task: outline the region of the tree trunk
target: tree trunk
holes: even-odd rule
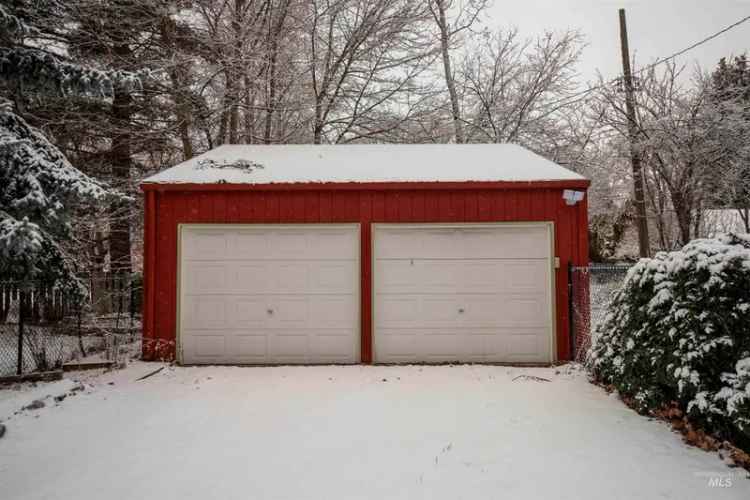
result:
[[[680,235],[680,241],[681,245],[685,245],[690,241],[691,229],[691,208],[682,193],[676,192],[672,194],[672,202],[674,209]]]
[[[111,114],[113,127],[111,143],[110,158],[113,186],[125,192],[130,188],[132,160],[131,156],[132,128],[131,123],[133,99],[130,94],[119,89],[115,89]],[[110,229],[109,244],[110,266],[112,273],[131,273],[132,269],[131,258],[131,228],[130,213],[128,202],[117,200],[109,206]],[[114,49],[123,61],[131,57],[130,50],[127,46],[119,46]]]
[[[465,142],[465,138],[463,130],[463,125],[461,117],[458,97],[451,67],[450,54],[450,37],[449,28],[447,24],[444,0],[435,0],[438,17],[437,22],[440,33],[440,40],[443,64],[445,79],[450,98],[452,111],[455,135],[455,142],[460,144]]]
[[[316,100],[315,109],[315,117],[313,127],[313,144],[322,144],[323,123],[322,122],[322,95],[318,95]]]
[[[192,110],[189,100],[181,90],[186,79],[186,73],[185,69],[182,65],[178,65],[170,74],[175,98],[176,110],[176,115],[178,122],[178,129],[183,151],[183,160],[187,160],[193,157],[194,153],[189,131],[192,120]]]
[[[169,72],[170,81],[172,85],[172,98],[175,105],[175,113],[178,123],[178,129],[183,151],[183,160],[191,159],[193,155],[193,147],[189,132],[190,126],[192,122],[192,110],[187,88],[188,71],[185,62],[176,61],[173,68]],[[174,20],[169,16],[165,16],[161,19],[160,27],[161,36],[167,51],[174,61],[178,58],[175,36],[176,24]]]
[[[249,76],[245,74],[244,81],[245,79],[244,92],[245,103],[244,120],[244,133],[245,137],[244,144],[251,144],[255,143],[255,93],[251,91]]]
[[[271,142],[272,123],[276,105],[276,67],[278,51],[277,41],[277,37],[274,37],[272,43],[269,67],[268,84],[269,85],[266,110],[264,134],[264,144],[270,144]]]
[[[228,120],[229,134],[228,140],[229,144],[235,144],[239,143],[239,111],[241,91],[241,74],[246,71],[242,57],[244,12],[246,0],[235,0],[234,5],[234,11],[232,21],[232,28],[235,39],[233,49],[232,58],[227,71],[227,85],[226,92],[229,98],[229,116]]]

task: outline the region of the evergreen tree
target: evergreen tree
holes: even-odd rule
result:
[[[730,136],[741,126],[750,127],[750,66],[748,66],[747,56],[743,54],[728,61],[725,57],[720,60],[718,66],[711,76],[713,88],[713,103],[727,119],[730,115],[734,120],[728,120],[727,128]],[[713,195],[715,204],[722,207],[738,209],[747,229],[750,229],[750,163],[750,159],[746,154],[731,161],[725,162],[718,175],[714,177]]]
[[[0,275],[5,279],[46,281],[80,289],[75,261],[67,256],[62,243],[71,233],[71,217],[79,207],[120,197],[100,183],[73,167],[60,150],[37,129],[27,123],[19,114],[34,97],[53,94],[59,96],[74,95],[99,99],[111,97],[115,88],[132,90],[138,86],[138,79],[131,74],[121,72],[109,73],[76,65],[37,46],[28,44],[27,37],[38,32],[22,18],[0,5],[0,82],[15,105],[0,95]]]

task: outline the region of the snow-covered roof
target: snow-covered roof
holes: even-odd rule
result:
[[[223,145],[145,179],[143,183],[177,184],[182,183],[208,184],[217,183],[244,184],[301,183],[327,183],[436,182],[505,181],[511,182],[544,181],[580,181],[586,178],[519,146],[510,144],[426,144],[414,145],[392,144],[359,144],[355,145]]]

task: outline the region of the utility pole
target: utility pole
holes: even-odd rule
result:
[[[631,70],[625,10],[619,8],[619,17],[622,60],[627,114],[634,188],[634,202],[636,213],[640,257],[650,257],[648,226],[644,193],[644,183],[640,152],[636,145],[638,131],[636,119],[634,88]]]

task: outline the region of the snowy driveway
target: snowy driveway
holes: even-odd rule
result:
[[[236,367],[169,368],[139,383],[134,380],[156,367],[152,364],[135,363],[125,370],[88,379],[87,390],[41,409],[23,412],[5,421],[9,431],[0,441],[0,496],[4,499],[110,499],[462,499],[611,499],[652,498],[699,499],[750,499],[750,482],[736,469],[727,469],[715,455],[685,446],[664,424],[638,416],[614,397],[587,383],[582,374],[561,369],[526,369],[489,366],[315,367],[240,368]],[[728,488],[709,487],[709,480],[718,477],[733,484]],[[549,383],[515,378],[521,373],[550,379]],[[0,404],[13,400],[6,393]]]

